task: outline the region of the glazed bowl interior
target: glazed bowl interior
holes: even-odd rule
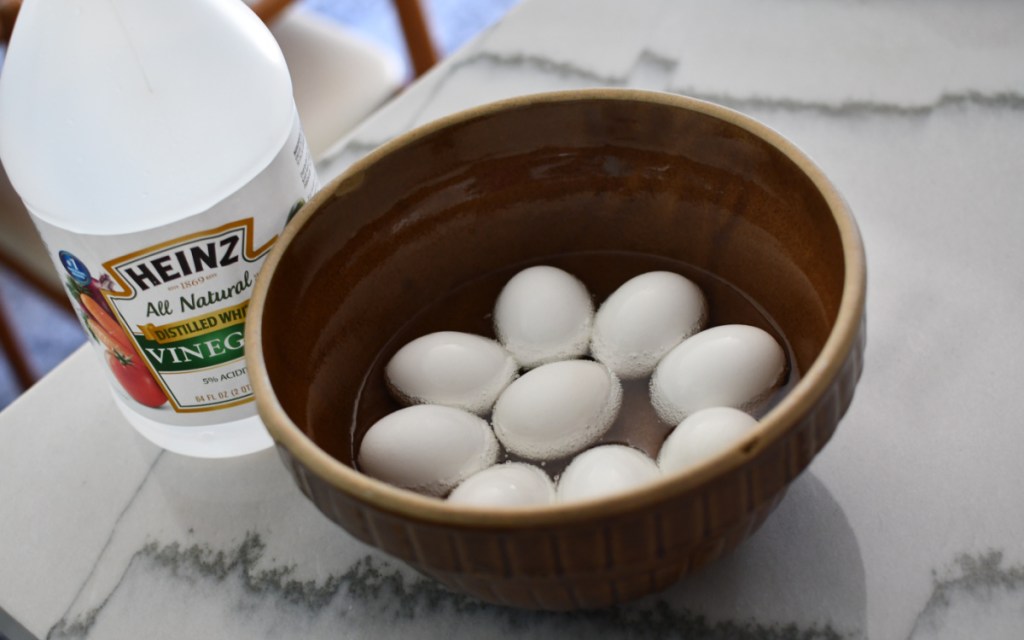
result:
[[[598,303],[629,277],[654,267],[677,268],[705,288],[714,325],[740,321],[765,327],[785,344],[792,362],[789,395],[762,420],[764,446],[827,387],[831,364],[821,357],[842,316],[844,348],[848,349],[861,309],[840,311],[862,303],[850,289],[849,260],[858,253],[842,202],[813,166],[775,133],[727,110],[684,98],[619,90],[521,99],[478,109],[436,123],[382,147],[321,192],[286,230],[262,275],[256,299],[257,356],[271,390],[258,400],[271,433],[340,490],[387,498],[391,510],[407,504],[422,516],[429,500],[385,487],[350,472],[362,436],[377,419],[398,408],[387,392],[381,366],[406,340],[435,330],[457,330],[493,336],[490,313],[499,288],[519,267],[553,263],[580,275]]]

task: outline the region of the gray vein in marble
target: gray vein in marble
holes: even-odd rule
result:
[[[588,637],[598,630],[603,637],[687,638],[693,640],[841,640],[844,636],[828,626],[800,627],[794,624],[762,624],[752,620],[713,621],[691,611],[674,609],[655,596],[634,604],[587,612],[555,613],[517,610],[483,603],[467,596],[453,593],[431,580],[419,577],[409,578],[386,560],[366,555],[340,574],[333,574],[321,581],[291,579],[292,565],[258,569],[266,547],[258,533],[249,532],[238,546],[229,551],[215,550],[206,545],[150,542],[134,554],[121,580],[99,605],[69,621],[62,619],[47,633],[47,640],[86,638],[130,570],[145,562],[147,570],[158,569],[164,576],[192,583],[202,580],[219,584],[231,577],[238,577],[247,593],[287,603],[312,615],[333,608],[341,619],[349,615],[373,616],[373,628],[382,629],[389,622],[416,620],[433,615],[483,618],[510,633],[553,633],[560,637]]]
[[[1024,609],[1024,565],[1003,566],[1003,552],[995,550],[976,555],[964,554],[957,557],[952,571],[944,577],[934,576],[934,587],[931,595],[916,619],[908,638],[933,637],[945,626],[943,620],[953,607],[966,606],[969,601],[991,601],[996,593],[1009,596],[1016,604],[1017,609]]]
[[[632,88],[655,90],[667,90],[671,80],[679,64],[677,59],[645,49],[641,51],[629,73],[624,84]]]
[[[835,116],[852,116],[873,114],[918,116],[927,115],[939,109],[967,104],[1013,110],[1024,110],[1024,92],[1007,91],[990,94],[976,91],[968,91],[942,94],[936,101],[926,104],[915,105],[865,100],[850,100],[841,102],[807,101],[780,97],[740,96],[704,92],[694,87],[664,87],[667,91],[723,104],[751,108],[814,112]],[[483,51],[468,56],[453,63],[442,78],[433,86],[405,128],[412,127],[443,87],[446,79],[464,68],[480,64],[487,64],[503,67],[526,67],[541,73],[570,77],[594,82],[606,86],[622,86],[630,84],[636,71],[654,66],[663,68],[666,75],[681,63],[674,58],[644,48],[626,76],[604,75],[570,63],[555,61],[540,55],[530,54],[506,55]]]
[[[934,102],[917,105],[855,99],[839,102],[809,101],[778,97],[756,96],[740,96],[704,92],[694,87],[665,87],[665,91],[686,95],[736,108],[767,109],[817,113],[834,116],[886,115],[921,116],[943,108],[972,104],[994,108],[1024,111],[1024,92],[1007,91],[990,94],[976,91],[967,91],[943,94]],[[681,63],[672,57],[643,48],[629,74],[624,76],[606,75],[569,63],[554,61],[543,56],[532,54],[503,55],[485,51],[470,55],[452,64],[447,70],[446,77],[453,75],[463,68],[479,64],[488,64],[507,67],[527,67],[538,72],[591,81],[607,86],[623,86],[629,84],[635,72],[652,64],[673,69]],[[436,94],[440,92],[446,78],[442,78],[432,89],[412,119],[415,123]]]
[[[536,54],[501,54],[485,51],[472,53],[452,62],[441,76],[434,81],[413,112],[395,131],[406,131],[421,123],[420,119],[444,88],[450,78],[465,69],[479,65],[491,65],[501,68],[528,69],[540,73],[591,82],[596,86],[629,87],[663,90],[720,104],[742,111],[767,110],[814,113],[826,116],[847,118],[873,115],[911,117],[923,117],[941,109],[971,105],[1015,111],[1024,111],[1024,93],[1017,91],[990,93],[967,91],[944,94],[931,103],[913,104],[852,99],[840,102],[808,101],[781,97],[733,95],[705,92],[696,87],[670,87],[667,80],[680,62],[673,58],[644,48],[626,76],[606,75],[570,63],[556,61]],[[384,143],[386,139],[372,140],[353,139],[335,155],[324,160],[328,164],[349,164]]]
[[[690,96],[717,103],[739,110],[777,110],[793,112],[807,112],[836,117],[859,117],[871,115],[914,117],[926,116],[938,110],[971,105],[1015,111],[1024,111],[1024,94],[1016,92],[1002,92],[989,94],[973,91],[944,94],[929,104],[912,105],[862,100],[851,100],[835,103],[794,100],[790,99],[753,96],[747,97],[705,93],[685,88],[672,88],[672,92]]]
[[[98,553],[88,573],[65,610],[61,620],[68,615],[81,596],[83,591],[93,576],[117,532],[121,523],[139,496],[158,463],[162,459],[165,451],[159,450],[135,490],[129,498],[111,527],[110,532]],[[51,637],[48,632],[47,638]]]

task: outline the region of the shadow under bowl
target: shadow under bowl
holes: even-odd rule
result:
[[[786,488],[828,441],[849,404],[861,370],[864,344],[865,264],[859,233],[846,205],[826,178],[799,150],[772,130],[729,109],[680,96],[618,89],[599,89],[527,96],[471,109],[417,129],[379,148],[322,190],[284,231],[258,279],[247,322],[247,359],[260,413],[297,485],[324,514],[356,536],[458,591],[500,604],[557,611],[622,603],[661,589],[734,547],[756,530],[784,495]],[[753,304],[788,347],[792,368],[801,374],[747,440],[699,467],[622,495],[572,505],[500,510],[459,506],[385,485],[353,469],[359,440],[374,421],[394,408],[381,374],[382,364],[399,346],[395,339],[447,328],[491,335],[489,313],[498,289],[519,266],[539,263],[585,264],[583,278],[598,302],[646,264],[679,264],[708,291],[713,316],[728,322]],[[440,300],[457,300],[441,314],[423,314]],[[717,283],[740,295],[713,294]]]

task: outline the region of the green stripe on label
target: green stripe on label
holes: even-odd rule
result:
[[[137,334],[134,336],[142,350],[143,355],[157,372],[166,373],[192,371],[222,364],[241,358],[244,354],[244,324],[238,324],[198,336],[185,338],[181,340],[162,344]]]

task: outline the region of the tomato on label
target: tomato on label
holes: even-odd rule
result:
[[[108,351],[106,353],[106,361],[114,375],[125,390],[134,400],[146,406],[156,408],[161,406],[167,402],[167,398],[148,370],[130,358],[116,352]]]

